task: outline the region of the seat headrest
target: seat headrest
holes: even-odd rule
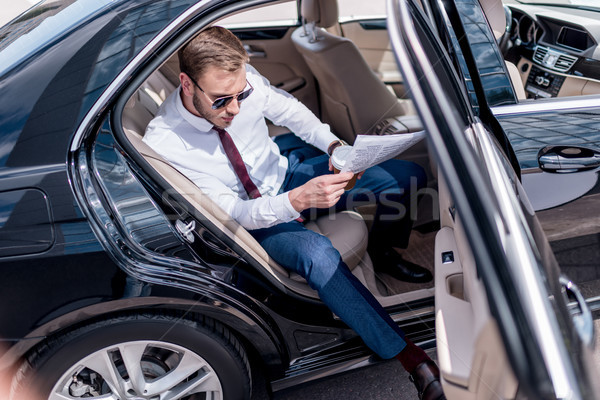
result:
[[[328,28],[338,23],[338,9],[337,0],[302,0],[301,7],[301,13],[307,22],[315,22],[315,25],[319,27]]]
[[[502,0],[479,0],[481,6],[497,41],[504,33],[506,29],[507,20],[503,5]]]

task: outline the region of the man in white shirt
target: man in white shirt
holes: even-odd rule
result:
[[[307,146],[294,147],[282,155],[277,144],[269,137],[265,117],[287,128],[305,142],[329,154],[341,141],[302,104],[290,95],[274,88],[251,66],[241,42],[225,28],[213,27],[202,32],[179,52],[181,86],[166,100],[146,130],[144,141],[191,180],[254,236],[272,258],[284,267],[303,276],[328,307],[358,333],[367,345],[383,358],[397,357],[413,378],[418,389],[428,399],[443,399],[437,367],[422,350],[413,344],[342,261],[339,253],[327,238],[305,228],[298,218],[345,209],[355,202],[376,201],[378,208],[368,250],[377,264],[387,264],[385,271],[405,280],[422,281],[432,278],[429,272],[404,262],[391,247],[407,245],[411,225],[409,218],[401,218],[410,206],[409,189],[416,190],[426,182],[423,170],[415,164],[392,159],[366,171],[353,190],[344,191],[353,173],[332,174],[327,155]]]

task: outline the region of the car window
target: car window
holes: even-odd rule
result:
[[[356,0],[338,0],[338,4],[339,16],[341,21],[354,19],[375,18],[383,18],[386,14],[386,9],[385,0],[360,1]]]
[[[32,10],[24,14],[9,25],[0,30],[0,50],[2,54],[0,65],[0,75],[22,62],[24,57],[37,51],[68,32],[83,19],[88,17],[91,9],[99,12],[110,7],[102,0],[82,0],[76,4],[72,2],[64,2],[60,4]]]
[[[471,100],[474,106],[478,106],[475,93],[477,87],[481,87],[482,95],[490,106],[496,106],[506,104],[515,104],[516,98],[501,53],[483,12],[477,5],[477,0],[466,0],[462,2],[445,2],[443,7],[432,7],[432,11],[437,19],[438,28],[442,36],[446,37],[446,49],[453,58],[463,76],[465,84],[469,90]]]
[[[295,1],[289,1],[287,2],[264,6],[257,9],[248,10],[225,18],[220,21],[219,25],[223,26],[230,29],[245,27],[285,26],[294,25],[298,22],[299,18],[298,13],[298,3]]]

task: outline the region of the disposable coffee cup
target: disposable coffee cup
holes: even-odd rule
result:
[[[335,174],[340,173],[344,166],[346,162],[347,157],[349,156],[353,146],[339,146],[335,148],[331,156],[331,160],[334,172]],[[345,188],[345,190],[349,190],[353,188],[356,182],[358,173],[354,175],[348,183]]]

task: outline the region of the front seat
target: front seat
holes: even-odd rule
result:
[[[338,24],[338,8],[336,0],[303,0],[301,4],[301,12],[303,19],[303,26],[295,30],[292,35],[292,40],[296,48],[303,57],[319,84],[322,120],[330,125],[336,135],[352,144],[356,135],[372,133],[377,123],[385,118],[403,116],[410,108],[410,104],[397,98],[385,85],[370,68],[353,42],[346,38],[331,34],[324,29]]]

